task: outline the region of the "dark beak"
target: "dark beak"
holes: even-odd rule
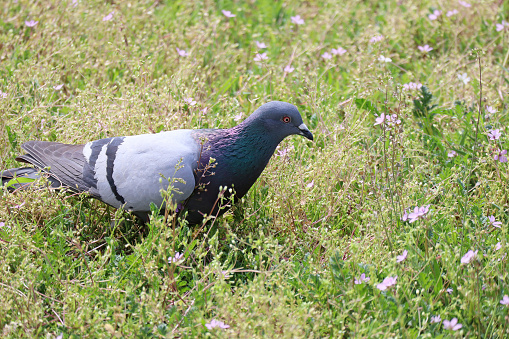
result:
[[[313,136],[312,134],[304,123],[303,123],[299,126],[298,127],[300,132],[299,134],[307,138],[312,141],[314,140]]]

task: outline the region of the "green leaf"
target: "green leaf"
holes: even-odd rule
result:
[[[8,135],[8,139],[10,143],[13,150],[17,147],[17,136],[15,132],[11,130],[10,126],[6,125],[5,127]]]
[[[354,101],[356,105],[359,109],[363,109],[367,110],[373,114],[374,115],[380,115],[375,105],[370,101],[366,99],[358,98],[357,97]]]
[[[30,183],[34,182],[36,179],[24,177],[17,177],[12,179],[5,185],[8,189],[8,187],[13,186],[17,184]]]

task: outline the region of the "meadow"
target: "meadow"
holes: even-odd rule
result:
[[[35,139],[79,144],[105,137],[150,133],[183,128],[228,128],[236,125],[262,104],[273,99],[295,103],[316,139],[312,142],[297,136],[284,139],[260,178],[245,197],[223,216],[198,228],[155,212],[147,225],[84,195],[45,189],[11,192],[0,187],[0,336],[7,338],[161,338],[184,337],[293,338],[448,338],[461,337],[500,338],[509,337],[508,214],[508,182],[509,26],[509,0],[258,1],[192,1],[4,0],[0,17],[0,170],[20,166],[15,160],[23,142]]]

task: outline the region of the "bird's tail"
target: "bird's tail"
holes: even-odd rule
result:
[[[36,168],[32,167],[23,167],[19,168],[15,168],[6,170],[0,172],[0,186],[6,186],[9,191],[12,191],[20,189],[25,189],[30,187],[37,181],[43,177],[47,179],[50,187],[59,188],[62,184],[58,180],[48,175],[44,172]]]

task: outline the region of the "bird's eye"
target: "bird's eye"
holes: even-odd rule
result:
[[[285,123],[289,123],[291,120],[292,119],[288,116],[284,116],[282,119],[283,122]]]

